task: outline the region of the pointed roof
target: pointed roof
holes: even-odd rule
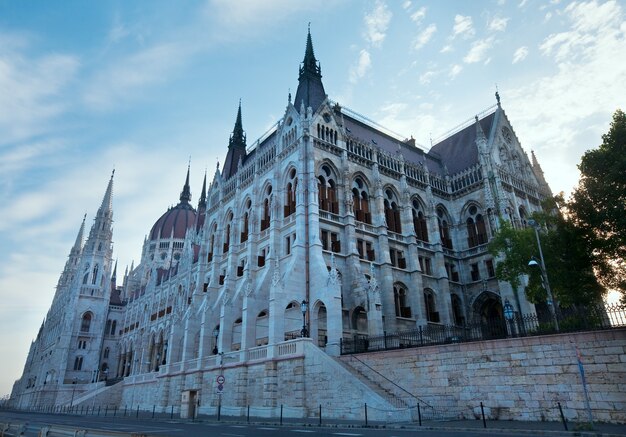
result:
[[[113,282],[115,282],[117,275],[117,267],[118,263],[117,259],[116,259],[113,271],[112,276],[111,278]]]
[[[236,173],[239,162],[245,162],[247,156],[246,147],[246,136],[242,127],[241,102],[240,100],[234,128],[229,140],[229,146],[228,151],[222,172],[222,177],[226,180]]]
[[[183,189],[180,195],[180,202],[183,203],[188,203],[191,199],[191,194],[189,181],[190,173],[190,165],[189,163],[188,168],[185,184],[184,183]]]
[[[98,214],[104,213],[112,211],[112,197],[113,181],[115,169],[113,169],[105,194],[103,198],[102,203],[98,211]]]
[[[85,214],[78,232],[75,243],[72,249],[73,252],[80,252],[81,249],[84,236],[84,232],[86,216],[88,214]]]
[[[322,81],[321,68],[315,57],[311,35],[309,27],[307,38],[304,60],[299,70],[299,82],[294,103],[296,110],[300,111],[300,107],[304,105],[305,109],[310,106],[314,112],[325,99],[326,95]]]
[[[207,174],[205,169],[205,173],[201,193],[198,204],[198,211],[201,209],[206,209],[206,184]]]

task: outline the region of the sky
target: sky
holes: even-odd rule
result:
[[[0,287],[0,396],[10,393],[13,381],[21,375],[29,346],[50,307],[57,281],[85,213],[90,227],[114,168],[114,255],[121,269],[140,258],[143,238],[167,207],[177,203],[190,161],[193,203],[197,201],[205,171],[211,181],[217,163],[224,161],[240,98],[249,145],[284,115],[289,92],[295,94],[299,64],[303,57],[309,22],[316,56],[321,63],[324,86],[331,99],[407,138],[412,136],[424,147],[494,103],[496,86],[506,113],[526,153],[534,150],[553,192],[570,192],[578,182],[577,164],[585,151],[598,146],[616,108],[623,108],[626,94],[626,4],[615,1],[505,0],[448,1],[332,0],[321,3],[289,0],[117,1],[86,2],[77,0],[54,2],[0,0]]]

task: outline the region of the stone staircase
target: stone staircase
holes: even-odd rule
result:
[[[116,406],[120,405],[122,398],[123,384],[120,384],[121,378],[119,382],[112,385],[104,384],[100,384],[89,391],[85,392],[74,398],[73,405],[75,407],[83,405],[98,406]],[[66,403],[64,407],[70,407],[70,403]]]
[[[398,409],[406,409],[410,411],[412,421],[417,421],[421,415],[422,420],[447,420],[457,418],[455,413],[456,405],[453,399],[441,398],[434,400],[421,398],[410,392],[371,367],[355,355],[345,355],[335,359],[358,379],[370,387]]]

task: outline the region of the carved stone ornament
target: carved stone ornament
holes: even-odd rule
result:
[[[277,260],[276,260],[274,265],[274,269],[272,277],[272,285],[273,287],[277,287],[279,285],[281,277],[279,261]]]
[[[246,283],[244,290],[245,296],[248,297],[253,293],[253,288],[251,283],[252,282],[248,280]]]
[[[339,282],[339,276],[335,263],[335,258],[334,253],[331,253],[331,264],[329,272],[329,283],[332,285],[337,285]]]

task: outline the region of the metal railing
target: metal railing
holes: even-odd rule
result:
[[[561,309],[558,318],[559,330],[549,315],[543,316],[535,314],[528,314],[524,315],[516,314],[510,319],[499,318],[495,319],[484,319],[475,323],[459,325],[431,324],[420,326],[415,329],[374,336],[359,334],[355,335],[350,338],[343,338],[341,342],[341,355],[348,354],[458,343],[517,337],[523,337],[573,332],[611,329],[626,326],[626,305],[615,305]]]

